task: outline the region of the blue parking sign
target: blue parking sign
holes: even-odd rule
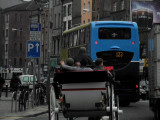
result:
[[[40,58],[40,41],[28,41],[27,44],[27,58]]]

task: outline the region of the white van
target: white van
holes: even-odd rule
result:
[[[33,87],[33,75],[20,75],[19,78],[21,80],[21,84],[24,85],[29,85],[29,88],[32,89]],[[37,82],[37,78],[35,76],[35,84]]]

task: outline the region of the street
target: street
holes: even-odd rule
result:
[[[139,102],[130,104],[130,106],[126,107],[120,107],[122,108],[119,108],[123,110],[123,114],[120,116],[120,120],[153,120],[153,114],[149,109],[149,102],[147,100],[145,101],[140,100]],[[29,120],[27,119],[34,120],[48,120],[48,114],[46,113],[47,114],[38,115],[40,116],[33,117],[27,118],[29,117],[23,118],[17,119],[20,120]],[[62,114],[60,114],[59,117],[60,120],[64,120],[64,118]],[[87,120],[86,116],[85,118],[77,118],[77,120]]]

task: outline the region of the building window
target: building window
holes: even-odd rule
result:
[[[15,43],[14,46],[14,51],[17,52],[17,43]]]
[[[58,55],[60,52],[60,40],[58,36],[58,46],[57,44],[58,48]]]
[[[14,40],[16,40],[17,36],[17,31],[14,31]]]
[[[20,15],[20,22],[22,22],[22,19],[23,15],[21,13]]]
[[[14,58],[14,66],[16,66],[16,58]]]
[[[88,2],[88,9],[90,12],[90,2]]]
[[[23,31],[21,27],[20,30],[20,39],[22,39]]]
[[[22,58],[20,58],[19,61],[19,66],[22,66]]]
[[[22,43],[20,43],[20,49],[22,52]]]
[[[15,22],[17,22],[17,18],[18,16],[16,12],[15,17]]]
[[[85,24],[85,20],[83,20],[83,24]]]
[[[90,21],[90,19],[88,19],[88,24]]]
[[[58,25],[60,29],[61,25],[61,23],[60,25],[61,21],[61,16],[59,12],[58,19]]]
[[[5,59],[5,64],[7,68],[8,66],[8,59]]]
[[[124,0],[122,0],[121,3],[121,10],[124,10]]]
[[[113,5],[113,11],[116,12],[117,10],[117,3],[116,1]]]
[[[65,32],[66,28],[66,22],[63,22],[63,29]]]
[[[57,0],[57,4],[60,4],[60,0]]]
[[[71,27],[71,21],[72,20],[68,21],[68,29],[72,28]]]
[[[5,52],[8,52],[8,44],[5,44]]]
[[[55,56],[56,52],[56,40],[54,40],[54,52],[53,50]]]
[[[5,22],[8,23],[9,21],[9,15],[7,13],[5,16]]]
[[[6,37],[8,37],[8,29],[6,29]]]
[[[4,39],[5,34],[5,30],[3,28],[2,32],[2,36]]]
[[[85,4],[84,2],[83,9],[85,9]]]
[[[72,8],[70,3],[68,6],[68,16],[71,15],[72,11]]]
[[[55,25],[55,29],[56,27],[56,23],[57,25],[56,21],[57,17],[55,13],[55,23],[54,21]]]
[[[23,33],[24,32],[20,31],[20,39],[22,39]]]
[[[63,6],[63,17],[66,17],[66,6]]]

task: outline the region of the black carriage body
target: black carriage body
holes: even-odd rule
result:
[[[63,72],[55,73],[54,82],[57,82],[61,84],[77,83],[81,83],[96,82],[102,82],[107,81],[109,80],[108,75],[109,74],[105,71],[77,71],[79,72],[75,71],[66,71],[68,72]]]
[[[60,85],[62,85],[60,91],[64,91],[63,90],[62,86],[64,85],[81,84],[88,84],[86,85],[93,84],[97,85],[100,84],[98,83],[103,84],[103,88],[92,88],[94,87],[87,89],[89,88],[82,89],[84,90],[77,88],[76,90],[88,91],[93,90],[93,91],[97,89],[98,90],[100,95],[104,94],[103,93],[102,91],[106,91],[106,86],[107,81],[113,83],[115,83],[108,77],[108,73],[105,71],[82,71],[80,72],[73,71],[69,72],[63,72],[55,73],[54,80],[54,87],[57,88],[57,82]],[[66,99],[66,96],[62,94],[63,98],[63,113],[64,117],[68,118],[69,117],[86,117],[90,116],[91,117],[104,116],[108,114],[105,108],[101,110],[100,103],[98,102],[93,105],[98,107],[96,109],[80,110],[70,109],[70,105],[71,107],[72,103],[67,103],[65,99]],[[76,89],[67,89],[71,92],[72,92]],[[57,91],[56,89],[55,91]]]

